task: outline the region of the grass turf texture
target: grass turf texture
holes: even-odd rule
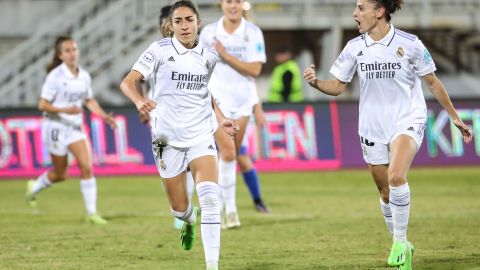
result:
[[[204,256],[200,238],[191,251],[182,250],[179,239],[179,231],[174,229],[166,198],[158,177],[126,177],[114,178],[98,177],[98,209],[110,223],[104,226],[95,226],[84,223],[84,209],[78,181],[70,180],[43,191],[38,197],[38,210],[29,209],[24,202],[25,181],[0,181],[0,269],[204,269]],[[367,170],[268,174],[261,174],[263,197],[274,212],[268,216],[256,213],[244,184],[238,183],[238,204],[242,227],[234,230],[222,231],[220,265],[222,269],[387,269],[386,261],[391,243],[390,237],[379,209],[379,196]],[[409,175],[412,198],[412,208],[408,234],[415,246],[414,269],[446,270],[451,269],[480,269],[480,168],[449,168],[445,169],[413,169]]]

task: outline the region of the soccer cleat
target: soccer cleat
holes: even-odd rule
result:
[[[181,220],[175,217],[174,220],[174,228],[179,230],[182,229],[183,225],[184,225],[184,221]]]
[[[237,212],[232,212],[228,214],[227,213],[226,220],[226,228],[229,229],[240,227],[241,223],[240,224],[239,218]]]
[[[255,202],[255,208],[257,212],[265,214],[269,214],[270,212],[270,211],[266,205],[261,201],[257,201],[259,202]]]
[[[389,256],[387,262],[389,266],[399,266],[404,264],[405,262],[406,257],[407,253],[407,244],[406,242],[394,241],[392,245],[391,251]]]
[[[106,220],[99,215],[97,214],[91,214],[86,217],[86,222],[91,224],[100,225],[104,225],[108,223]]]
[[[32,208],[36,208],[37,206],[36,198],[34,194],[32,192],[33,185],[35,184],[35,180],[32,179],[27,181],[26,195],[25,198],[27,205]]]
[[[196,236],[195,227],[196,229],[196,224],[198,219],[197,215],[198,211],[198,207],[194,207],[193,210],[193,214],[195,218],[194,222],[191,224],[186,223],[185,221],[181,230],[180,238],[181,240],[181,244],[184,250],[190,250],[193,246]]]
[[[404,264],[397,267],[398,270],[411,270],[413,269],[412,265],[414,250],[414,245],[407,241],[406,246],[407,246],[407,250]]]

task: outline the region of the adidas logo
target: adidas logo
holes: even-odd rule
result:
[[[167,61],[175,62],[175,58],[174,60],[173,56],[170,56]]]
[[[414,128],[412,127],[410,127],[406,130],[410,131],[414,131]]]
[[[208,149],[211,150],[215,150],[215,148],[211,145],[209,145]]]
[[[356,55],[359,56],[363,56],[363,51],[361,51]]]

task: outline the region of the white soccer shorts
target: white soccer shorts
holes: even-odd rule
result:
[[[152,149],[157,168],[161,177],[165,179],[174,177],[186,170],[190,162],[195,159],[200,157],[209,155],[213,156],[217,156],[217,150],[213,135],[212,137],[192,147],[180,148],[167,145],[160,145],[159,143],[153,142]]]
[[[83,131],[81,127],[77,127],[65,124],[58,121],[54,121],[45,119],[42,126],[42,139],[44,144],[47,148],[51,154],[59,156],[64,156],[68,154],[68,146],[73,143],[82,140],[87,139],[86,135]]]
[[[384,144],[376,142],[373,142],[364,137],[360,137],[362,152],[364,161],[369,164],[373,165],[390,164],[390,145],[399,135],[404,134],[409,136],[414,139],[417,145],[417,152],[420,147],[422,143],[425,128],[425,124],[410,124],[400,127],[397,131],[392,137],[389,144]]]
[[[240,104],[233,106],[233,105],[220,102],[216,99],[217,104],[220,109],[226,118],[235,119],[233,120],[239,119],[243,117],[250,116],[253,114],[253,108],[255,104],[254,103]]]

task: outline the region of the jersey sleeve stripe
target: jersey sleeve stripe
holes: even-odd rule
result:
[[[414,41],[418,38],[414,35],[412,35],[407,33],[400,30],[396,30],[396,33],[400,36],[411,41]]]

